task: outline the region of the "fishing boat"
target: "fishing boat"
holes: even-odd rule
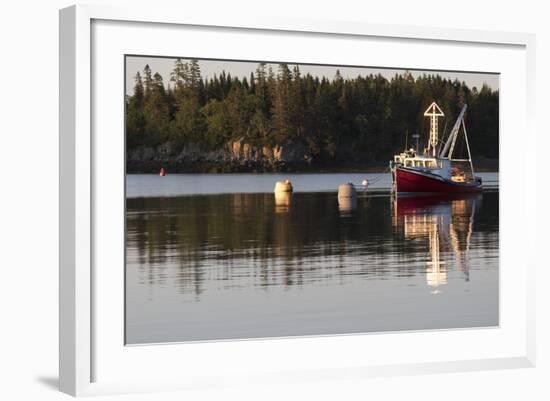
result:
[[[423,114],[430,119],[430,133],[427,145],[421,153],[418,148],[406,149],[399,154],[395,155],[390,164],[393,182],[393,188],[396,193],[452,193],[479,192],[483,189],[481,177],[475,177],[464,117],[468,105],[464,105],[446,141],[440,141],[438,135],[438,119],[445,116],[439,106],[434,101]],[[457,140],[462,130],[467,152],[467,158],[457,158],[453,156],[456,150]]]

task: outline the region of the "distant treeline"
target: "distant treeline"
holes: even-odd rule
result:
[[[221,149],[236,140],[258,147],[271,147],[299,142],[307,149],[312,161],[321,165],[352,159],[367,164],[385,163],[396,152],[415,143],[413,134],[420,133],[420,145],[425,144],[429,120],[422,114],[433,100],[441,107],[446,117],[440,121],[440,132],[445,127],[448,134],[464,102],[468,104],[466,122],[471,146],[474,158],[498,159],[499,92],[485,85],[481,88],[470,88],[463,82],[447,79],[435,74],[425,75],[415,78],[407,71],[388,79],[379,74],[344,79],[338,70],[332,78],[302,74],[298,65],[279,64],[275,72],[271,65],[260,63],[249,78],[234,77],[225,72],[207,79],[202,78],[198,60],[176,59],[167,86],[160,74],[154,73],[147,64],[142,73],[137,72],[132,95],[126,97],[128,150],[144,147],[154,148],[167,143],[178,152],[190,144],[206,151]]]

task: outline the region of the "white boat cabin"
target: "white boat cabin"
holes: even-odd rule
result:
[[[412,168],[429,173],[435,174],[446,179],[453,179],[451,164],[450,159],[442,159],[435,157],[423,155],[418,155],[415,150],[412,148],[404,152],[394,156],[394,166],[402,166]]]

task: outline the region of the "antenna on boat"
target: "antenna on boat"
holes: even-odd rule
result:
[[[415,139],[416,139],[416,151],[418,154],[419,144],[419,135],[417,130],[416,133],[411,136]]]
[[[432,156],[436,157],[437,152],[438,136],[438,118],[444,116],[444,114],[437,104],[434,102],[425,110],[424,116],[430,117],[430,135],[428,145],[428,153],[431,148]]]
[[[446,129],[448,124],[448,120],[449,119],[445,118],[445,123],[442,138],[445,138],[446,136]],[[441,142],[440,140],[438,154],[441,154],[441,151],[444,145],[445,145],[445,141],[443,139]]]

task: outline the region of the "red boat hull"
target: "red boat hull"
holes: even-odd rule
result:
[[[395,188],[396,192],[401,193],[405,192],[412,193],[463,193],[480,192],[482,188],[481,182],[469,183],[462,183],[454,182],[432,174],[401,167],[395,168]]]

